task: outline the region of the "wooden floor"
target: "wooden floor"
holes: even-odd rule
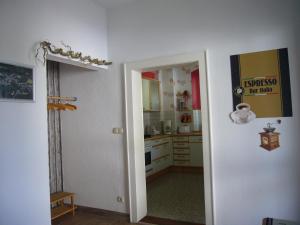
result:
[[[200,225],[202,224],[191,223],[172,220],[159,218],[148,216],[143,219],[140,223],[136,224],[129,222],[129,216],[125,214],[118,213],[109,211],[96,209],[85,207],[79,206],[76,211],[75,216],[72,216],[72,214],[67,214],[63,216],[52,221],[52,225],[143,225],[147,224],[170,225]]]
[[[129,222],[129,216],[124,214],[121,214],[103,210],[89,208],[83,207],[79,207],[76,211],[75,216],[72,216],[72,214],[68,214],[56,219],[52,220],[52,225],[132,225],[134,224]]]

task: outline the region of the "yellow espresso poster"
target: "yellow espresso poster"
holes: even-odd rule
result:
[[[255,113],[257,118],[268,117],[287,117],[292,116],[292,107],[291,98],[290,81],[288,55],[288,50],[286,49],[280,49],[236,55],[230,56],[231,64],[232,85],[233,91],[233,109],[235,110],[236,105],[243,103],[247,103],[251,106],[251,110]]]

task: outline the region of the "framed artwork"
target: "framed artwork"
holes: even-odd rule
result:
[[[247,104],[251,106],[251,110],[255,113],[257,118],[274,117],[293,117],[291,94],[289,65],[288,52],[287,48],[279,49],[235,55],[230,56],[232,85],[233,91],[233,109],[235,110],[236,106],[242,103]]]
[[[33,67],[27,66],[0,62],[0,101],[34,101],[34,71]]]

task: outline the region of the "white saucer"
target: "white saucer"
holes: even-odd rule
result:
[[[256,114],[254,112],[250,111],[249,112],[249,113],[246,120],[242,120],[240,117],[239,113],[236,111],[235,111],[231,113],[230,116],[230,117],[234,123],[239,124],[245,124],[250,122],[256,118]]]

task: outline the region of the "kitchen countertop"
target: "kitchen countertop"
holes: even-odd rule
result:
[[[196,132],[192,132],[186,133],[178,133],[171,135],[174,136],[202,136],[202,132],[200,131]]]
[[[202,132],[191,132],[189,133],[181,133],[169,134],[165,134],[155,135],[144,139],[147,140],[152,140],[164,138],[178,136],[202,136]]]
[[[145,138],[145,140],[152,140],[164,138],[170,137],[173,135],[169,135],[165,134],[166,135],[162,134],[160,135],[154,135],[150,137]]]

